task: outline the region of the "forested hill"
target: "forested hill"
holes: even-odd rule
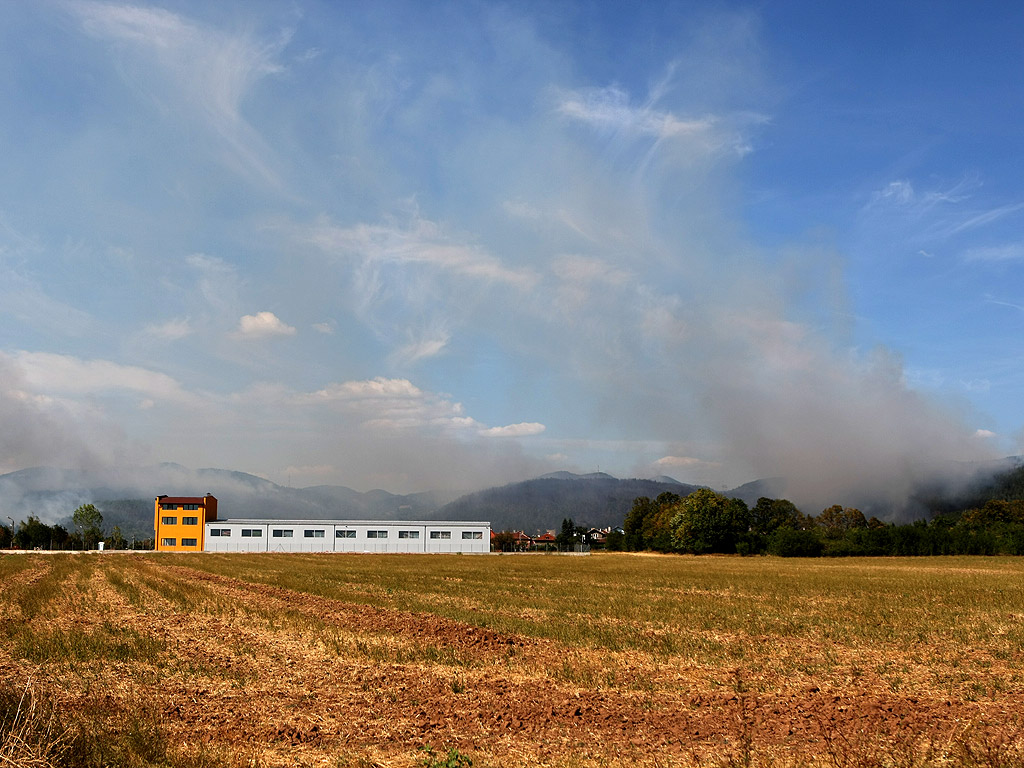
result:
[[[677,482],[668,477],[655,480],[633,479],[618,479],[606,474],[575,475],[567,472],[560,472],[552,475],[493,488],[466,495],[438,510],[436,517],[442,519],[490,520],[493,530],[522,530],[530,534],[558,527],[563,518],[572,518],[576,524],[591,527],[620,526],[636,498],[640,496],[655,498],[662,493],[671,492],[681,496],[688,495],[699,487]]]

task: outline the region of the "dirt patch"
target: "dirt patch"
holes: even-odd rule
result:
[[[68,706],[126,712],[141,704],[156,714],[174,744],[205,744],[239,764],[256,759],[263,765],[340,765],[346,759],[410,766],[422,759],[419,747],[456,748],[475,757],[477,765],[673,765],[713,759],[763,764],[815,760],[835,765],[848,764],[843,755],[930,749],[963,741],[968,730],[1001,729],[1006,739],[1019,738],[1024,695],[1013,692],[982,703],[878,690],[875,679],[849,685],[841,696],[813,685],[770,692],[745,690],[741,674],[729,685],[710,688],[703,677],[664,667],[672,663],[633,653],[629,662],[634,671],[649,671],[649,689],[574,681],[574,666],[600,663],[600,651],[564,647],[557,642],[505,634],[426,613],[370,607],[149,560],[132,562],[110,558],[87,579],[88,602],[61,596],[59,624],[151,641],[154,655],[141,661],[111,657],[73,666],[58,657],[28,672],[24,662],[0,664],[0,675],[13,679],[31,673],[55,688]],[[29,581],[39,571],[17,574]]]

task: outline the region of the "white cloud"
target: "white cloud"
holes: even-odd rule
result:
[[[489,428],[480,430],[479,434],[486,437],[523,437],[537,435],[543,433],[546,428],[544,424],[533,422],[524,422],[521,423]]]
[[[122,365],[106,360],[85,360],[72,356],[38,352],[19,352],[14,357],[24,379],[33,390],[43,393],[77,396],[128,391],[144,395],[157,401],[188,402],[194,400],[194,396],[187,392],[178,381],[168,375],[139,367]]]
[[[307,401],[317,400],[326,401],[347,401],[393,399],[419,399],[425,396],[424,392],[406,379],[390,379],[378,377],[371,380],[351,381],[336,383],[303,397]]]
[[[245,315],[240,318],[237,332],[238,336],[248,338],[263,338],[277,336],[290,336],[296,334],[296,329],[282,322],[274,313],[267,311],[261,311],[253,315]]]
[[[265,76],[283,71],[277,57],[290,37],[286,34],[275,40],[262,41],[245,34],[227,33],[163,9],[104,2],[76,2],[66,6],[80,20],[84,31],[91,36],[121,44],[138,55],[143,63],[154,66],[160,77],[141,76],[135,68],[121,70],[135,88],[147,93],[168,111],[206,127],[221,138],[226,151],[222,159],[238,171],[278,185],[277,175],[272,169],[272,151],[242,115],[241,103],[255,83]]]
[[[631,104],[629,94],[615,86],[563,92],[556,111],[567,118],[587,125],[599,132],[629,139],[647,139],[656,143],[677,142],[701,154],[715,155],[724,151],[743,156],[752,150],[744,129],[748,125],[766,122],[765,116],[754,113],[735,114],[727,117],[707,114],[696,117],[682,117],[670,111],[655,108],[654,101],[661,94],[656,93],[649,103],[639,106]]]
[[[882,203],[908,204],[915,200],[914,188],[910,181],[906,180],[897,180],[891,182],[881,189],[874,192],[871,199],[871,203],[876,205]]]
[[[397,429],[460,430],[479,426],[478,422],[464,414],[463,406],[440,395],[422,390],[407,379],[393,379],[378,377],[370,380],[338,382],[314,392],[295,395],[290,399],[294,404],[309,406],[323,405],[352,415],[363,428],[393,430]]]
[[[590,124],[600,129],[633,133],[662,139],[680,136],[692,136],[709,132],[715,123],[715,119],[709,116],[695,119],[682,119],[668,112],[662,112],[646,107],[634,107],[629,104],[628,94],[616,86],[601,88],[591,88],[567,94],[559,104],[558,111],[565,116]]]
[[[968,249],[964,255],[965,260],[971,262],[1003,262],[1024,260],[1024,243],[1010,243],[998,246],[979,247]]]
[[[973,212],[966,219],[952,225],[944,232],[944,236],[952,236],[971,229],[985,226],[1005,217],[1024,208],[1024,203],[1002,205],[988,210]]]
[[[190,336],[194,331],[188,318],[171,319],[159,325],[153,325],[147,326],[144,330],[144,335],[165,341],[175,341]]]
[[[426,338],[411,343],[397,352],[395,356],[409,363],[414,362],[422,359],[434,357],[441,353],[449,343],[449,337],[447,334],[443,336],[435,338]]]
[[[669,456],[665,456],[653,462],[660,467],[689,467],[700,466],[706,464],[703,460],[691,457]]]
[[[444,232],[443,228],[434,222],[416,217],[407,227],[361,224],[346,228],[334,225],[325,220],[310,228],[306,234],[306,239],[327,253],[362,261],[369,265],[397,264],[435,268],[458,276],[482,281],[504,283],[528,290],[537,283],[537,275],[530,270],[507,268],[499,259],[476,246],[460,242]]]
[[[318,332],[327,335],[331,335],[335,333],[336,329],[336,324],[332,321],[328,322],[315,323],[311,327]]]
[[[237,271],[232,265],[220,258],[196,252],[185,259],[186,263],[198,273],[197,289],[203,300],[203,305],[217,313],[227,313],[238,303],[239,281]]]
[[[34,281],[12,270],[0,269],[0,314],[12,316],[25,325],[36,330],[43,330],[60,336],[74,338],[86,336],[97,332],[98,324],[95,318],[88,313],[49,295]]]
[[[564,255],[555,259],[552,269],[557,276],[563,280],[575,283],[586,282],[596,282],[616,286],[621,285],[629,281],[632,277],[629,272],[601,259],[579,255]]]
[[[995,432],[985,429],[980,428],[975,431],[974,436],[979,439],[988,439],[993,438],[999,436]]]

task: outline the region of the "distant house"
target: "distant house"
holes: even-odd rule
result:
[[[538,548],[556,545],[556,537],[554,531],[548,531],[533,538],[533,543],[535,548]]]
[[[521,531],[503,531],[499,533],[491,531],[491,546],[493,551],[512,551],[519,552],[530,551],[534,546],[533,538]]]
[[[587,532],[585,542],[594,545],[603,546],[607,541],[607,536],[611,529],[590,528]]]

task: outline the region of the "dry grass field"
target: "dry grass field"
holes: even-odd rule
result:
[[[1024,560],[987,558],[835,560],[796,560],[626,555],[560,556],[176,555],[103,553],[97,555],[0,555],[0,766],[449,766],[791,766],[981,766],[1003,768],[1024,764]]]

